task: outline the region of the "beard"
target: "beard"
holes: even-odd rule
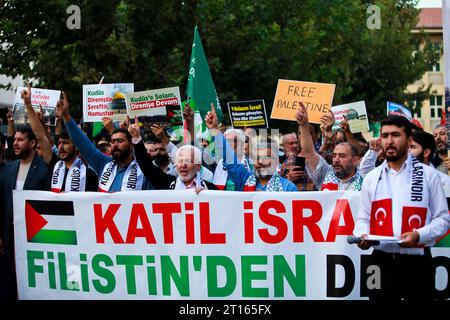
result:
[[[189,175],[184,176],[178,175],[179,176],[181,181],[185,182],[189,181],[195,177],[197,173],[196,171],[191,171],[187,174]]]
[[[447,152],[446,144],[440,139],[439,138],[436,142],[437,149],[438,153],[442,154],[446,154]]]
[[[29,148],[25,149],[21,149],[17,155],[16,153],[16,157],[19,159],[23,159],[27,158],[30,154],[31,153],[31,149],[27,149]]]
[[[422,152],[416,156],[414,157],[422,163],[424,162],[424,153]]]
[[[274,173],[274,172],[273,168],[269,167],[265,168],[261,168],[257,170],[254,171],[255,176],[259,179],[267,179],[271,177]]]
[[[76,156],[76,152],[74,151],[70,152],[62,152],[66,154],[63,156],[61,156],[61,151],[60,154],[60,160],[65,161],[67,161],[75,158]]]
[[[130,153],[130,149],[126,150],[113,149],[112,152],[112,156],[115,161],[119,162],[123,161],[127,159]]]
[[[354,168],[345,168],[341,166],[337,166],[341,168],[342,169],[338,171],[334,170],[335,175],[340,179],[346,178],[347,177],[352,173],[353,169]],[[335,169],[334,165],[333,168]]]
[[[402,158],[406,155],[408,151],[408,147],[406,146],[403,147],[399,149],[398,149],[394,147],[389,147],[384,150],[383,148],[383,152],[387,161],[390,162],[394,162],[399,160]],[[397,151],[396,154],[389,154],[388,151],[393,149]]]

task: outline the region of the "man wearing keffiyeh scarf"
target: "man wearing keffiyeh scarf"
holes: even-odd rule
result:
[[[236,186],[236,191],[298,191],[296,186],[288,180],[280,176],[277,171],[278,163],[278,146],[272,140],[268,139],[266,141],[258,143],[257,147],[256,158],[253,162],[254,166],[254,172],[252,173],[247,170],[243,164],[239,162],[234,152],[218,128],[218,121],[214,106],[212,104],[211,111],[205,116],[205,123],[213,135],[218,154],[222,154],[223,163],[227,170],[228,176],[232,179]]]

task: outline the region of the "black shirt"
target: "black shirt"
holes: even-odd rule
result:
[[[97,191],[98,189],[98,177],[96,173],[90,167],[86,166],[86,182],[85,191]],[[60,159],[53,153],[50,161],[48,165],[50,184],[51,184],[52,175],[53,173],[54,167],[56,164]],[[63,184],[61,189],[64,190],[66,182],[67,174],[69,170],[66,166],[64,166],[65,170],[64,173],[64,177]]]

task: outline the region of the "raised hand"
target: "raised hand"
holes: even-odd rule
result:
[[[163,127],[157,124],[153,124],[150,129],[156,137],[156,138],[160,140],[163,145],[167,145],[169,142],[169,140],[167,136]]]
[[[341,128],[344,133],[346,132],[350,132],[350,127],[348,122],[345,116],[346,115],[344,115],[342,120],[341,120],[340,124],[339,124]]]
[[[120,128],[127,129],[129,127],[130,123],[130,119],[128,115],[127,115],[126,119],[119,124]]]
[[[8,110],[6,115],[7,119],[8,122],[12,122],[14,121],[13,117],[13,113],[12,110]]]
[[[381,141],[378,137],[378,139],[374,139],[370,140],[369,145],[370,143],[370,149],[376,152],[380,151],[381,149]]]
[[[304,126],[309,124],[309,122],[307,112],[305,107],[303,103],[300,103],[300,108],[297,112],[295,116],[295,118],[297,122],[300,126]]]
[[[23,90],[22,90],[21,94],[21,98],[23,99],[25,105],[31,105],[31,87],[29,83],[27,83],[27,89]]]
[[[186,103],[183,110],[183,118],[188,122],[193,122],[194,120],[194,111],[193,111],[188,103]]]
[[[114,130],[114,126],[112,118],[108,117],[102,117],[102,121],[103,125],[107,131],[108,131],[111,135]]]
[[[60,114],[64,119],[65,123],[66,122],[70,121],[71,118],[69,110],[69,102],[66,93],[63,91],[62,90],[63,99],[58,100],[57,105],[56,112]]]
[[[329,112],[323,115],[322,116],[320,120],[321,122],[321,129],[322,127],[325,132],[331,131],[333,126],[335,122],[335,118],[333,113],[331,112]]]
[[[128,130],[131,135],[133,139],[139,139],[141,138],[140,129],[138,125],[139,124],[132,124],[128,126]]]
[[[42,109],[42,105],[39,104],[39,111],[36,112],[36,114],[41,123],[44,124],[44,113]]]
[[[209,130],[210,129],[215,129],[219,130],[218,118],[217,115],[214,104],[212,102],[211,105],[211,111],[209,111],[205,117],[205,123]]]

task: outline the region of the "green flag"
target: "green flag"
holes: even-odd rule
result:
[[[190,105],[194,112],[199,112],[202,120],[203,120],[207,112],[211,110],[211,103],[214,104],[220,122],[222,121],[223,117],[219,101],[210,72],[199,34],[197,26],[194,29],[194,38],[192,47],[187,88],[187,93]]]
[[[93,124],[92,137],[94,137],[98,134],[100,133],[103,128],[103,122],[94,122]]]

